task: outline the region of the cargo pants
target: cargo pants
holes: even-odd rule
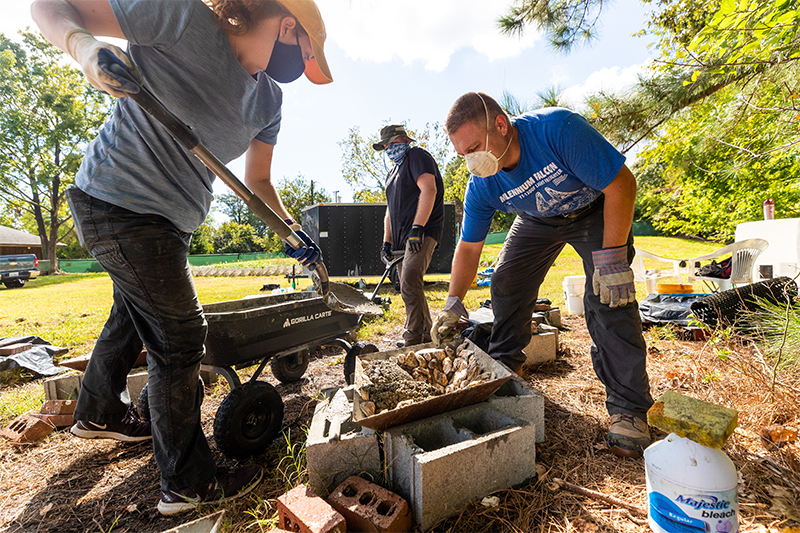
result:
[[[400,280],[401,295],[405,305],[406,317],[403,334],[403,339],[406,346],[430,342],[430,330],[432,326],[432,320],[424,291],[424,275],[430,265],[431,259],[438,242],[430,236],[425,236],[420,250],[415,253],[410,252],[407,245],[403,261],[396,264]]]
[[[540,287],[548,271],[566,244],[570,244],[581,257],[586,278],[584,298],[585,320],[592,340],[591,353],[594,371],[606,389],[606,406],[609,414],[629,413],[646,420],[646,412],[653,403],[646,368],[646,350],[637,301],[612,309],[606,304],[601,304],[599,296],[594,295],[592,277],[594,269],[592,251],[603,248],[603,211],[602,195],[591,207],[564,216],[548,217],[533,217],[522,212],[518,215],[509,232],[491,280],[491,299],[494,318],[488,353],[513,368],[517,368],[526,360],[523,351],[530,341],[532,316]],[[635,254],[632,231],[628,238],[628,262],[632,261]]]
[[[215,476],[217,468],[201,426],[200,414],[203,392],[199,377],[200,362],[203,357],[207,325],[196,293],[187,258],[191,234],[180,231],[162,216],[138,214],[95,198],[74,187],[66,192],[81,243],[107,272],[113,281],[113,305],[108,319],[97,341],[86,370],[74,415],[75,419],[101,423],[123,420],[130,402],[126,389],[127,377],[143,345],[147,348],[148,376],[148,394],[155,460],[161,472],[161,490],[181,490]]]

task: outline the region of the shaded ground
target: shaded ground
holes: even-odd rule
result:
[[[589,353],[590,342],[582,318],[566,316],[557,361],[527,371],[526,379],[545,394],[546,441],[536,447],[541,477],[521,487],[496,492],[501,504],[489,509],[476,502],[463,509],[460,514],[440,524],[435,531],[578,531],[582,532],[613,531],[643,533],[650,530],[646,522],[617,507],[563,491],[553,492],[546,486],[555,477],[646,507],[644,466],[641,460],[620,460],[608,452],[604,439],[607,426],[603,390],[592,371]],[[109,441],[79,439],[62,430],[36,445],[20,447],[0,442],[0,532],[160,532],[217,509],[209,508],[173,519],[161,518],[155,509],[158,499],[158,474],[149,444],[124,445]],[[739,427],[725,447],[740,473],[739,494],[743,531],[777,531],[800,524],[800,446],[795,442],[779,447],[763,440],[759,434],[766,425],[779,423],[790,429],[800,427],[798,383],[779,383],[774,394],[757,352],[752,346],[716,339],[714,343],[677,341],[662,329],[648,332],[649,368],[654,397],[668,389],[740,410]],[[342,351],[332,348],[316,352],[303,379],[289,386],[279,384],[267,371],[263,378],[277,386],[285,403],[284,440],[277,440],[265,454],[255,458],[267,470],[267,480],[250,496],[226,506],[226,531],[267,531],[276,525],[275,497],[306,479],[302,446],[320,389],[343,385]],[[229,388],[223,381],[208,388],[203,416],[205,431],[213,445],[213,415]],[[393,349],[400,332],[373,341],[382,349]],[[220,464],[231,463],[219,455]]]

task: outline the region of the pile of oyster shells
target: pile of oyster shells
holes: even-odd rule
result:
[[[362,415],[368,416],[415,403],[440,394],[448,393],[496,379],[491,371],[483,371],[473,350],[462,344],[455,349],[447,346],[443,349],[429,348],[397,355],[387,360],[381,360],[368,363],[364,368],[365,381],[360,388]]]

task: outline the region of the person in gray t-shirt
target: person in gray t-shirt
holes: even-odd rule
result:
[[[209,213],[214,176],[163,127],[128,98],[119,82],[99,69],[98,52],[109,50],[179,119],[190,126],[210,151],[225,164],[246,152],[245,184],[290,225],[294,225],[271,180],[270,166],[280,124],[282,95],[279,84],[294,81],[304,73],[311,82],[321,84],[333,81],[323,51],[326,34],[321,16],[314,0],[35,0],[30,10],[44,37],[76,60],[90,83],[96,88],[118,98],[111,114],[96,138],[88,145],[73,188],[66,192],[79,238],[113,280],[113,309],[96,344],[82,384],[71,432],[83,438],[110,438],[128,442],[153,440],[154,456],[161,472],[161,498],[157,509],[166,516],[196,508],[197,503],[228,500],[251,491],[262,478],[261,467],[251,465],[229,470],[217,468],[199,422],[203,393],[199,373],[207,327],[188,266],[187,257],[190,237]],[[143,346],[147,349],[149,424],[136,417],[126,390],[126,378]],[[291,255],[307,266],[320,259],[319,247],[301,231],[295,230],[307,245]],[[128,40],[127,54],[114,45],[95,39],[93,34]]]

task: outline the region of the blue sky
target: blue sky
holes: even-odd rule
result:
[[[464,92],[480,90],[499,98],[505,89],[524,102],[535,101],[537,92],[556,84],[575,107],[581,106],[583,96],[599,88],[617,89],[629,86],[654,53],[647,46],[653,39],[631,36],[644,27],[646,11],[638,0],[617,0],[602,14],[598,40],[565,56],[552,51],[541,36],[530,30],[521,38],[500,36],[495,21],[510,6],[510,1],[462,0],[317,0],[327,27],[326,55],[334,78],[332,85],[315,86],[304,78],[284,86],[283,121],[274,156],[272,173],[275,180],[300,174],[315,181],[330,194],[338,190],[342,201],[350,201],[353,193],[341,177],[342,151],[338,143],[346,138],[349,128],[358,127],[363,137],[377,133],[386,122],[404,122],[412,129],[423,129],[428,122],[443,122],[450,105]],[[15,0],[5,7],[7,15],[0,22],[0,31],[11,37],[19,29],[33,25],[29,13],[30,0]],[[232,162],[229,168],[243,180],[243,159]],[[218,194],[227,190],[218,179],[214,189]]]

